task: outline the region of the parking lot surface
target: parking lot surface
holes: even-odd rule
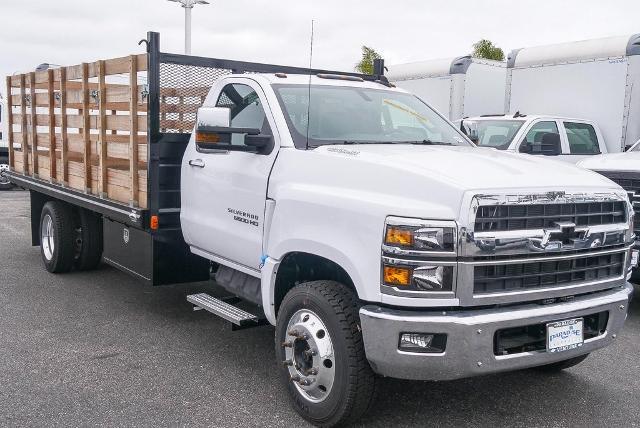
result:
[[[0,426],[98,425],[119,426],[159,426],[176,425],[229,427],[278,426],[307,426],[290,407],[284,390],[276,377],[272,326],[232,332],[228,324],[204,311],[193,312],[184,296],[210,287],[206,284],[159,287],[146,286],[107,265],[93,272],[52,275],[43,269],[38,247],[30,247],[29,200],[27,191],[0,192]],[[582,364],[559,374],[545,375],[532,370],[447,382],[412,382],[383,378],[375,407],[361,424],[376,427],[405,426],[640,426],[640,298],[633,302],[626,327],[613,346],[595,353]]]

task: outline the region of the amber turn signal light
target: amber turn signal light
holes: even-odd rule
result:
[[[220,141],[220,137],[218,134],[205,132],[196,132],[196,141],[197,143],[212,144],[219,143]]]
[[[383,268],[383,275],[384,283],[390,285],[397,285],[406,286],[410,285],[411,277],[411,270],[407,268],[396,267],[385,265]]]
[[[386,231],[385,242],[386,244],[393,245],[411,246],[413,243],[413,235],[411,230],[390,226],[388,226]]]
[[[157,230],[159,226],[159,219],[157,215],[152,215],[150,218],[150,228],[153,230]]]

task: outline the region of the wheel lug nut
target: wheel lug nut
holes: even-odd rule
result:
[[[294,382],[298,382],[298,384],[301,380],[300,376],[298,375],[294,375],[290,377],[290,381]]]
[[[313,381],[313,380],[306,378],[298,381],[299,384],[303,386],[310,386]]]
[[[284,360],[283,363],[284,366],[291,366],[293,365],[293,361],[291,360]]]
[[[283,347],[287,347],[289,348],[293,347],[293,342],[289,341],[284,341],[286,342],[283,342],[281,346]]]
[[[316,368],[312,368],[306,371],[306,375],[317,375],[318,373],[318,369]]]
[[[318,353],[315,350],[311,349],[304,351],[304,355],[307,357],[311,357],[316,355]]]
[[[298,330],[294,329],[288,331],[288,335],[293,336],[298,336],[299,334]]]
[[[298,340],[305,341],[309,339],[309,337],[305,332],[304,334],[298,335],[296,335],[296,340]]]

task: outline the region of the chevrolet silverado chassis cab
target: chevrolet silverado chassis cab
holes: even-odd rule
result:
[[[378,375],[407,379],[445,380],[534,367],[556,370],[576,365],[594,351],[612,343],[624,324],[633,287],[626,281],[638,252],[633,252],[633,210],[626,191],[605,178],[573,166],[474,146],[456,127],[415,96],[388,83],[380,61],[373,76],[169,54],[159,51],[159,34],[149,32],[145,54],[8,77],[10,180],[31,191],[32,245],[39,245],[46,270],[53,273],[92,269],[102,260],[152,285],[204,280],[213,274],[217,283],[229,292],[229,298],[216,298],[206,293],[186,296],[196,309],[204,309],[242,328],[268,323],[275,326],[276,362],[294,408],[308,421],[325,427],[356,420],[372,404]]]

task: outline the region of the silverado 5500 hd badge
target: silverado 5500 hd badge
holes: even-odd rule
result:
[[[259,216],[254,214],[248,213],[238,209],[228,208],[228,213],[232,214],[234,220],[248,224],[254,226],[259,226]]]

